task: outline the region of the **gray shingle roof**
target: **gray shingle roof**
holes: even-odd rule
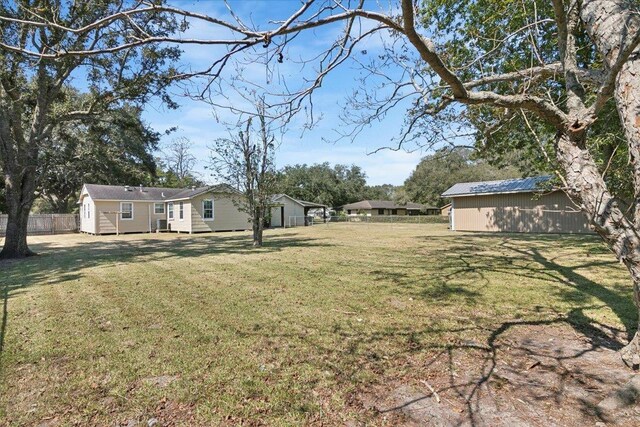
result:
[[[237,192],[233,188],[224,184],[204,187],[200,187],[195,189],[168,188],[150,187],[139,187],[129,186],[128,191],[126,186],[101,185],[97,184],[84,184],[89,196],[94,200],[112,200],[135,201],[167,201],[179,199],[187,199],[208,191],[229,193],[230,192]]]
[[[471,195],[505,193],[533,192],[545,190],[541,185],[551,180],[551,176],[538,176],[519,179],[511,179],[495,181],[460,183],[455,184],[443,193],[441,197],[450,197]]]
[[[367,209],[401,209],[418,210],[427,208],[438,209],[436,208],[428,207],[417,203],[409,202],[404,205],[402,205],[392,201],[382,200],[365,200],[345,205],[341,208],[348,210]]]
[[[238,193],[238,191],[232,187],[226,184],[219,184],[215,185],[200,187],[193,189],[182,189],[179,193],[175,194],[168,199],[173,200],[188,199],[196,196],[206,192],[223,193]]]

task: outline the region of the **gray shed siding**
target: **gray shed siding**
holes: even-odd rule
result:
[[[284,223],[287,228],[295,221],[292,217],[298,217],[297,221],[299,222],[304,216],[304,207],[297,202],[284,195],[273,201],[284,205]],[[282,227],[281,218],[281,213],[280,206],[271,208],[271,227]]]

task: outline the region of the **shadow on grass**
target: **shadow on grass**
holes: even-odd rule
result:
[[[294,248],[328,246],[318,239],[298,237],[290,234],[283,236],[268,236],[262,248],[253,248],[250,234],[230,236],[220,233],[212,235],[178,236],[174,239],[163,239],[149,238],[149,235],[140,235],[140,239],[131,240],[107,237],[103,240],[82,241],[82,237],[68,246],[59,247],[51,243],[40,243],[31,245],[32,249],[40,255],[18,260],[0,261],[0,271],[3,312],[0,328],[0,355],[2,351],[7,323],[7,312],[8,300],[33,286],[50,286],[83,278],[83,270],[90,267],[156,261],[165,259],[182,258],[194,259],[222,255],[245,255],[278,252],[286,248]]]
[[[431,237],[428,241],[436,248],[425,254],[422,245],[390,256],[374,270],[368,272],[376,286],[388,286],[395,294],[408,295],[434,303],[477,304],[485,289],[495,277],[489,273],[503,273],[506,277],[531,278],[553,284],[558,298],[571,303],[571,308],[560,313],[542,312],[546,319],[489,320],[480,323],[469,319],[457,326],[441,327],[436,323],[427,326],[379,327],[371,331],[349,326],[349,321],[321,325],[314,323],[285,326],[283,330],[235,328],[235,337],[256,336],[265,337],[263,353],[301,341],[312,351],[305,363],[314,364],[317,372],[333,372],[339,387],[368,386],[359,380],[363,372],[371,372],[383,379],[387,370],[394,373],[407,371],[407,375],[420,375],[429,369],[447,377],[444,385],[436,386],[439,393],[453,393],[463,404],[467,424],[478,425],[483,416],[481,408],[491,404],[487,387],[504,380],[504,373],[498,374],[496,366],[511,363],[505,353],[515,349],[524,357],[545,359],[545,369],[553,372],[555,383],[533,382],[526,369],[509,380],[515,394],[533,391],[532,406],[537,398],[554,405],[561,401],[566,390],[585,380],[609,384],[611,379],[594,372],[576,372],[573,361],[604,349],[618,350],[622,344],[586,314],[593,306],[590,296],[610,307],[631,333],[635,312],[631,299],[580,274],[575,270],[597,266],[612,266],[615,262],[589,261],[570,267],[562,265],[559,259],[545,255],[551,245],[580,249],[589,254],[600,249],[591,236],[532,236],[528,235],[490,236],[495,242],[495,247],[488,246],[484,235]],[[263,249],[252,250],[249,236],[216,236],[180,237],[174,240],[150,239],[88,242],[61,249],[40,245],[35,248],[45,255],[6,266],[8,283],[5,287],[5,319],[7,299],[29,285],[51,285],[81,277],[83,268],[101,265],[155,261],[176,257],[192,258],[232,254],[241,256],[258,252],[273,252],[292,247],[331,246],[317,239],[301,238],[289,235],[270,238]],[[529,328],[535,333],[540,328],[568,324],[587,340],[584,344],[557,354],[539,341],[532,344],[510,341],[509,332]],[[594,409],[586,403],[580,410],[589,415]],[[439,245],[448,249],[447,253],[437,253]],[[219,328],[234,329],[233,325],[220,324]],[[472,335],[474,340],[462,340],[465,335]],[[431,399],[427,393],[421,400]],[[468,364],[461,369],[461,360]],[[425,364],[425,355],[431,357]]]
[[[565,312],[551,313],[548,307],[530,307],[531,319],[510,320],[489,328],[477,328],[478,337],[486,337],[486,342],[460,343],[445,346],[440,354],[448,359],[449,386],[437,391],[454,390],[465,404],[466,423],[477,426],[483,416],[481,408],[498,402],[488,402],[486,394],[480,398],[480,390],[487,387],[489,383],[501,379],[496,374],[500,339],[508,331],[514,328],[546,327],[567,324],[588,344],[569,353],[555,355],[538,353],[535,347],[520,346],[519,350],[531,358],[552,358],[556,384],[532,383],[518,377],[522,389],[537,389],[543,398],[557,403],[564,399],[567,388],[576,387],[576,379],[615,387],[596,365],[591,372],[573,372],[564,366],[570,359],[572,364],[579,364],[587,353],[620,350],[625,344],[619,336],[626,331],[627,341],[633,337],[637,323],[637,310],[631,296],[631,286],[606,287],[579,273],[581,269],[617,267],[616,261],[590,260],[589,256],[610,253],[595,236],[510,234],[506,235],[475,233],[457,237],[428,238],[428,242],[448,249],[444,256],[431,249],[431,258],[419,253],[403,261],[397,261],[387,269],[373,271],[377,281],[391,283],[397,292],[426,300],[431,303],[470,306],[486,302],[485,287],[496,286],[497,277],[503,278],[505,287],[517,278],[525,287],[528,280],[552,284],[545,292],[553,291],[553,296],[570,306]],[[453,375],[457,369],[453,361],[462,352],[478,352],[473,363],[482,367],[479,372],[463,381]],[[604,306],[608,307],[626,328],[624,332],[589,317],[587,311],[600,309]],[[584,261],[575,265],[575,253],[571,256],[574,265],[563,265],[562,254],[567,248],[584,254]],[[592,402],[583,401],[580,410],[584,416],[595,416],[607,422],[606,416],[598,412]],[[389,410],[398,410],[417,402],[413,400]],[[493,248],[487,242],[487,238],[496,242]],[[553,247],[558,247],[558,255],[554,255]]]

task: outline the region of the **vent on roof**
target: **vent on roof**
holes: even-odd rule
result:
[[[133,190],[129,187],[131,186],[125,185],[124,189],[126,190],[124,191],[131,191]]]
[[[140,183],[139,188],[140,192],[143,192],[144,190],[142,183],[141,185]]]
[[[192,191],[195,191],[196,187],[195,185],[192,185],[191,188]]]

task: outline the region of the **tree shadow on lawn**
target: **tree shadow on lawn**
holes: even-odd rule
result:
[[[83,270],[92,267],[166,260],[178,258],[195,258],[225,255],[246,255],[278,252],[288,248],[317,247],[329,246],[318,239],[297,237],[296,235],[270,236],[261,248],[253,248],[250,234],[229,236],[219,233],[211,235],[178,236],[174,239],[156,239],[143,235],[138,239],[133,240],[108,237],[103,240],[83,241],[79,239],[71,244],[63,246],[50,242],[32,244],[31,248],[40,255],[17,260],[0,261],[0,289],[3,309],[0,330],[0,354],[2,354],[7,320],[7,308],[9,299],[16,296],[32,286],[50,286],[83,278]]]
[[[448,372],[448,384],[439,383],[436,392],[450,395],[465,407],[458,409],[466,419],[459,418],[454,412],[439,412],[424,401],[433,401],[433,392],[404,392],[404,397],[388,400],[381,411],[402,411],[424,423],[426,414],[433,414],[454,424],[487,425],[522,422],[517,413],[529,411],[527,420],[536,419],[536,410],[556,418],[562,412],[570,414],[573,400],[574,414],[592,420],[612,421],[612,415],[603,412],[597,405],[598,401],[628,380],[630,373],[622,364],[615,352],[624,346],[623,331],[590,318],[587,312],[607,306],[625,326],[627,341],[635,333],[637,311],[631,296],[631,287],[620,285],[606,287],[580,274],[577,270],[596,267],[618,268],[616,261],[588,260],[590,255],[609,252],[596,245],[597,239],[591,236],[483,235],[474,234],[466,237],[463,245],[459,238],[445,237],[429,240],[434,246],[447,248],[446,255],[430,249],[431,258],[419,253],[403,262],[394,262],[393,271],[376,270],[376,280],[391,283],[396,292],[422,299],[430,303],[474,306],[486,303],[485,292],[495,278],[501,278],[505,287],[512,280],[519,280],[519,287],[527,286],[527,279],[550,284],[547,293],[570,306],[563,312],[555,312],[550,307],[532,306],[528,314],[519,314],[501,324],[487,318],[467,319],[469,324],[476,326],[475,339],[459,341],[445,346],[432,361],[435,372]],[[561,265],[562,250],[555,256],[543,255],[553,252],[553,245],[586,253],[583,263],[575,253],[571,255],[574,266]],[[505,406],[514,405],[515,396],[537,409],[508,411]],[[548,332],[563,326],[562,338],[551,344],[546,342]],[[556,413],[531,402],[539,401],[548,402],[557,407]],[[541,371],[533,373],[523,364],[532,363]],[[501,387],[506,387],[513,396],[506,397],[499,392]],[[487,238],[495,239],[496,247],[487,246]],[[424,270],[416,276],[415,269]]]

